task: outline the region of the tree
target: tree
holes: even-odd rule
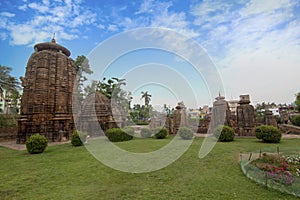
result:
[[[20,83],[17,78],[10,75],[12,68],[5,66],[0,65],[0,84],[1,88],[5,89],[6,90],[11,91],[20,89]]]
[[[126,91],[121,88],[122,85],[126,85],[125,79],[120,79],[113,77],[107,80],[104,77],[102,81],[98,83],[97,87],[97,91],[103,94],[108,98],[113,100],[112,103],[116,103],[117,104],[119,108],[121,108],[126,112],[128,111],[130,107],[130,103],[132,99],[131,94],[131,93]]]
[[[83,92],[83,84],[87,79],[84,74],[91,74],[94,72],[90,69],[89,60],[83,55],[79,56],[78,55],[74,63],[77,75],[78,89],[78,97],[80,101],[83,100],[84,95]]]
[[[100,93],[104,94],[107,98],[111,99],[112,97],[116,98],[116,97],[120,98],[124,98],[127,96],[127,92],[122,89],[121,88],[122,85],[126,85],[125,80],[126,79],[120,79],[113,77],[110,80],[109,78],[106,82],[106,78],[102,78],[104,79],[102,81],[98,83],[97,89]]]
[[[300,91],[297,95],[296,93],[296,101],[295,99],[296,109],[299,113],[300,111]]]
[[[145,106],[148,106],[151,100],[151,95],[147,93],[149,92],[147,91],[145,92],[141,92],[142,96],[141,99],[144,99],[145,103]]]

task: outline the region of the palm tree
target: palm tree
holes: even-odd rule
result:
[[[150,96],[151,97],[150,93],[149,95],[147,90],[146,92],[141,92],[142,96],[141,99],[143,99],[144,97],[145,102],[145,106],[148,106],[151,100]]]

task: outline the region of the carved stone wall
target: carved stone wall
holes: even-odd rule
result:
[[[21,101],[21,115],[18,123],[19,127],[17,139],[17,143],[24,143],[29,136],[38,133],[44,135],[51,141],[56,141],[60,139],[62,135],[67,138],[68,138],[74,129],[74,124],[72,112],[72,98],[74,82],[76,77],[76,72],[73,59],[69,58],[71,52],[64,47],[56,43],[53,38],[52,42],[41,43],[34,46],[35,51],[29,59],[26,69],[25,78],[22,79],[23,93]]]
[[[104,135],[104,133],[107,129],[112,128],[124,127],[126,122],[126,111],[120,107],[117,103],[111,102],[111,100],[101,93],[98,92],[92,95],[85,99],[82,106],[80,115],[78,123],[80,130],[86,132],[91,136],[99,136]]]
[[[240,98],[239,105],[237,108],[237,118],[238,132],[239,136],[252,136],[256,134],[254,134],[255,122],[255,115],[254,108],[251,104],[250,106],[250,99],[249,95],[241,95]]]

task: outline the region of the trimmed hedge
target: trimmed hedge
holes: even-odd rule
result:
[[[297,116],[292,116],[291,119],[292,124],[296,126],[300,126],[300,115],[295,115]]]
[[[257,139],[261,139],[263,142],[270,143],[279,143],[281,139],[282,135],[280,130],[276,127],[267,125],[262,125],[255,128],[255,134],[257,138]]]
[[[119,142],[131,140],[133,139],[133,136],[128,134],[123,130],[120,128],[110,128],[112,129],[108,129],[105,133],[106,136],[110,141],[115,142]]]
[[[190,128],[186,127],[180,127],[178,131],[179,136],[183,139],[185,140],[189,140],[193,138],[194,137],[194,133]]]
[[[153,132],[151,129],[147,128],[142,128],[140,134],[142,138],[148,138],[152,136]]]
[[[38,134],[34,134],[36,135],[31,135],[26,142],[26,147],[27,151],[31,154],[36,154],[44,152],[44,151],[48,145],[48,141],[46,137],[42,135]]]
[[[219,125],[219,126],[215,128],[214,132],[214,136],[219,139],[218,140],[218,141],[225,142],[233,141],[235,136],[234,130],[230,127],[225,125]]]
[[[86,142],[87,134],[84,132],[76,130],[76,132],[75,130],[71,136],[71,144],[74,146],[83,146],[84,142]]]
[[[167,137],[168,133],[167,129],[163,127],[158,127],[154,129],[154,133],[155,133],[154,137],[157,139],[165,139]]]

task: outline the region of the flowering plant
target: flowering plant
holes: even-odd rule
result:
[[[266,178],[274,180],[276,182],[286,185],[290,185],[294,182],[296,177],[300,177],[300,156],[298,155],[291,155],[285,156],[278,154],[263,154],[260,158],[253,161],[252,162],[255,166],[262,170],[266,172]]]

